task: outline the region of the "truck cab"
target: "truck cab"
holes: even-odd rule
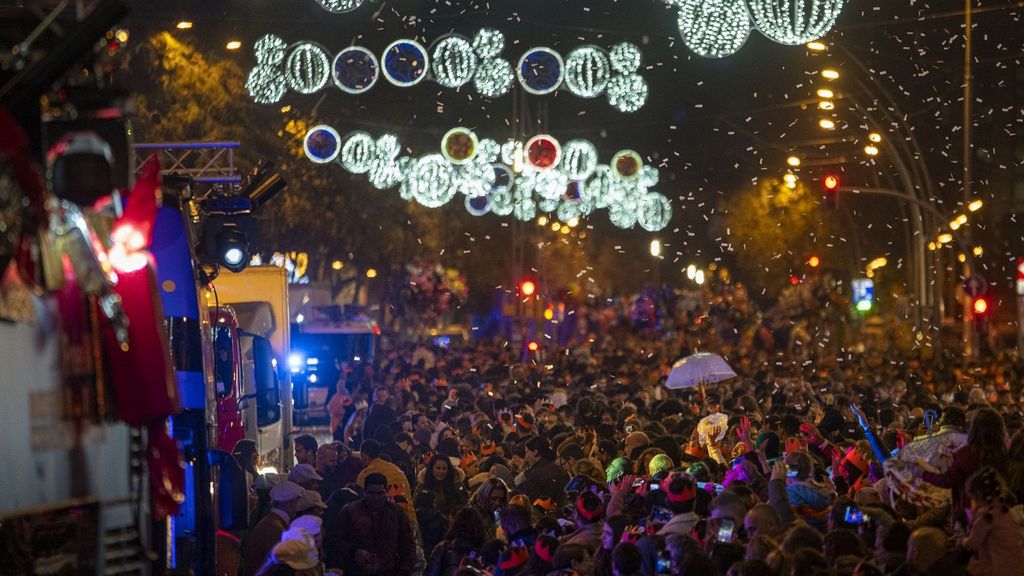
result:
[[[239,395],[234,398],[236,414],[230,406],[231,393],[227,391],[223,401],[218,403],[219,414],[228,419],[241,419],[244,437],[257,442],[263,469],[268,472],[282,472],[291,466],[293,455],[291,444],[291,378],[286,366],[291,341],[288,326],[288,287],[286,270],[273,266],[254,266],[237,273],[223,270],[205,291],[205,303],[210,308],[229,309],[234,319],[237,346]],[[225,326],[230,326],[229,316],[225,316]]]

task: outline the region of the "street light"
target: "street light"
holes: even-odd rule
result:
[[[653,239],[650,244],[650,255],[656,258],[660,256],[662,251],[662,245],[659,239]]]
[[[698,285],[703,285],[705,281],[705,275],[703,270],[696,270],[694,280]]]
[[[799,167],[801,163],[801,159],[794,155],[790,155],[787,159],[787,164],[792,167]]]
[[[834,97],[834,93],[832,90],[825,88],[821,88],[817,90],[817,96],[824,99],[831,99]]]
[[[961,224],[959,220],[953,219],[949,224],[950,229],[954,231],[958,230],[961,226]]]
[[[548,219],[547,217],[542,215],[538,218],[537,223],[540,226],[546,226],[548,223]]]
[[[968,205],[968,210],[971,212],[975,212],[983,207],[983,202],[980,198],[972,201]]]
[[[823,100],[818,103],[818,109],[823,110],[829,111],[834,109],[835,107],[834,103],[830,100]]]
[[[831,119],[823,118],[819,120],[819,126],[824,129],[831,130],[835,128],[835,123]]]
[[[838,70],[828,68],[821,71],[821,76],[829,80],[837,80],[840,76]]]
[[[818,52],[827,50],[827,45],[820,41],[813,41],[806,44],[806,46],[809,50]]]
[[[864,146],[864,152],[869,156],[876,156],[879,154],[879,150],[876,146],[870,145]]]
[[[369,279],[373,279],[377,277],[378,273],[376,269],[374,268],[369,268],[366,272],[365,276]]]
[[[226,49],[231,51],[241,49],[242,44],[239,40],[232,40],[226,43]]]
[[[331,268],[336,271],[341,271],[344,266],[343,262],[340,260],[336,260],[331,263]]]
[[[791,189],[795,189],[797,185],[797,178],[795,174],[791,173],[786,173],[783,178],[785,185]]]
[[[873,132],[868,134],[868,138],[870,142],[877,143],[881,142],[882,137],[879,133]]]
[[[180,21],[176,24],[176,28],[180,30],[185,30],[193,28],[193,23],[190,21],[184,20]]]
[[[686,269],[686,274],[688,279],[693,280],[695,279],[697,270],[695,264],[690,264]]]
[[[954,236],[950,233],[944,233],[937,236],[937,240],[939,244],[944,244],[952,242]]]

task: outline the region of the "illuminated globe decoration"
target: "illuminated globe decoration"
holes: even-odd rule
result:
[[[468,40],[459,36],[450,36],[440,40],[434,48],[432,56],[432,70],[435,81],[442,86],[449,88],[456,88],[464,85],[472,80],[477,67],[477,58],[472,46]]]
[[[491,208],[491,197],[487,195],[482,196],[472,197],[466,197],[464,202],[467,212],[474,216],[482,216],[488,213]]]
[[[611,67],[608,59],[603,50],[595,46],[582,46],[571,51],[565,61],[564,84],[574,94],[583,98],[593,98],[602,94],[611,77]]]
[[[504,192],[492,192],[490,195],[490,212],[499,216],[507,216],[513,213],[514,203],[513,195],[511,191]]]
[[[799,45],[819,39],[831,29],[842,9],[843,0],[748,0],[751,16],[757,29],[768,38],[779,43],[789,45]]]
[[[679,8],[678,25],[684,44],[697,54],[705,57],[720,58],[733,54],[741,48],[749,35],[752,23],[766,37],[778,43],[789,45],[800,45],[819,39],[832,28],[843,7],[843,0],[664,0],[669,4]]]
[[[503,34],[496,29],[484,28],[479,30],[473,41],[473,49],[479,58],[485,60],[499,57],[505,46],[505,39]]]
[[[564,63],[560,55],[552,49],[544,47],[538,47],[527,51],[520,59],[516,69],[517,75],[524,90],[532,94],[539,95],[548,94],[555,91],[561,85],[563,78]]]
[[[618,152],[614,155],[610,165],[612,172],[619,178],[625,180],[632,180],[636,178],[641,174],[643,166],[643,161],[639,154],[632,150],[623,150]]]
[[[624,42],[616,45],[611,48],[609,55],[610,64],[613,70],[621,74],[634,74],[639,70],[642,56],[640,50],[636,45]]]
[[[338,53],[333,61],[332,72],[335,85],[344,92],[351,94],[360,94],[369,90],[376,84],[380,73],[380,67],[377,59],[372,52],[363,47],[353,46]]]
[[[383,72],[388,81],[397,86],[404,87],[416,85],[426,78],[429,67],[429,59],[426,49],[415,40],[404,39],[393,42],[385,50],[382,58],[383,64]]]
[[[525,143],[513,139],[500,146],[495,140],[477,138],[468,128],[460,127],[449,131],[442,140],[441,152],[418,157],[402,156],[402,146],[395,135],[386,134],[376,139],[364,132],[352,132],[340,139],[329,125],[318,125],[309,130],[304,139],[304,151],[311,161],[320,164],[333,161],[352,173],[365,174],[372,185],[380,190],[397,187],[401,198],[435,209],[449,202],[459,193],[468,212],[479,215],[490,213],[530,220],[538,213],[555,213],[563,222],[588,216],[596,209],[608,209],[609,218],[616,226],[628,228],[638,224],[646,230],[660,230],[667,226],[673,214],[668,199],[650,189],[659,182],[657,169],[643,164],[642,158],[633,150],[619,150],[608,164],[600,164],[593,144],[585,140],[572,140],[562,146],[550,135],[535,136]]]
[[[270,104],[278,102],[288,90],[281,67],[284,61],[287,45],[284,40],[274,34],[269,34],[260,38],[254,45],[254,51],[257,63],[248,76],[245,86],[254,102],[261,104]]]
[[[428,208],[436,208],[445,204],[453,198],[456,192],[452,179],[455,168],[440,155],[432,154],[420,158],[413,166],[403,182],[403,186],[408,186],[412,197],[418,202]]]
[[[595,146],[587,140],[572,140],[565,144],[562,150],[562,169],[570,180],[578,181],[587,179],[593,174],[598,164],[598,154]]]
[[[316,0],[323,8],[333,13],[343,13],[352,11],[360,7],[364,2],[364,0]]]
[[[303,149],[306,156],[310,161],[319,164],[328,163],[334,161],[340,153],[341,149],[341,139],[339,134],[333,127],[326,125],[319,125],[310,129],[305,136],[303,143]]]
[[[342,147],[340,155],[340,160],[343,167],[350,172],[357,174],[362,174],[367,172],[371,169],[376,156],[376,144],[371,136],[364,132],[354,132],[348,136]]]
[[[720,58],[734,54],[743,46],[749,36],[751,29],[750,18],[744,0],[677,0],[678,11],[678,26],[683,43],[695,53],[703,57]]]
[[[322,47],[310,42],[302,42],[291,47],[288,51],[285,61],[285,77],[288,85],[292,90],[301,94],[311,94],[317,92],[326,85],[330,76],[330,61],[326,52]]]
[[[499,59],[485,61],[477,69],[473,79],[474,87],[480,94],[488,98],[496,98],[508,93],[512,86],[515,78],[510,64],[506,61]]]
[[[561,148],[557,140],[547,135],[538,135],[527,141],[525,148],[525,159],[528,166],[536,170],[547,170],[555,167],[559,162],[561,158]]]
[[[639,200],[637,208],[637,221],[640,226],[646,230],[651,232],[661,230],[666,227],[671,219],[672,213],[671,205],[669,201],[665,196],[655,193],[650,193],[645,195]]]
[[[386,134],[377,139],[373,150],[374,156],[368,174],[368,179],[374,187],[381,190],[393,187],[401,182],[403,175],[402,169],[398,158],[401,153],[401,148],[397,136]]]
[[[644,79],[636,74],[628,74],[613,77],[609,83],[607,90],[607,95],[610,105],[623,112],[630,113],[639,110],[646,102],[648,94],[648,87]]]
[[[473,159],[477,152],[477,147],[479,143],[477,137],[471,130],[461,127],[457,127],[448,131],[442,139],[441,146],[441,153],[451,163],[457,165],[467,164]]]

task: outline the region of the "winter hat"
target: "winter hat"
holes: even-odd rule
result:
[[[622,457],[617,457],[611,462],[606,470],[606,482],[611,483],[629,472],[632,468],[632,463],[628,458]]]
[[[591,492],[587,491],[580,494],[576,504],[576,510],[581,517],[591,522],[594,522],[600,519],[603,513],[603,504],[600,497]]]
[[[293,569],[298,570],[306,570],[314,568],[320,564],[315,550],[304,540],[285,540],[275,545],[270,555],[276,564],[284,564]]]
[[[696,499],[696,484],[690,475],[683,473],[674,473],[669,478],[666,487],[666,500],[671,504],[684,504],[692,501]]]
[[[648,475],[653,476],[660,472],[668,471],[672,470],[675,466],[671,458],[665,454],[657,454],[649,461],[648,468]]]

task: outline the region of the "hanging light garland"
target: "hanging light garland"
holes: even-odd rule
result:
[[[516,67],[500,55],[506,44],[504,35],[498,30],[486,28],[478,31],[472,41],[459,35],[449,35],[438,40],[430,52],[415,40],[401,39],[391,43],[378,58],[364,46],[351,46],[341,50],[332,60],[322,47],[308,41],[289,46],[279,37],[269,34],[259,39],[254,46],[257,64],[249,74],[246,87],[255,103],[272,104],[281,100],[289,89],[300,94],[311,94],[325,87],[331,79],[339,90],[352,95],[365,93],[375,86],[381,74],[393,85],[401,87],[415,86],[429,77],[443,87],[457,89],[469,84],[483,97],[496,98],[508,93],[517,79],[525,91],[538,95],[550,94],[562,87],[576,96],[589,99],[605,94],[610,105],[623,112],[635,112],[645,105],[648,95],[648,85],[640,74],[641,52],[635,44],[620,43],[606,52],[598,46],[586,45],[573,49],[565,60],[555,50],[545,47],[532,48],[523,53]]]
[[[658,169],[646,165],[634,150],[620,150],[608,164],[600,164],[595,146],[590,141],[575,139],[562,146],[551,135],[538,135],[525,142],[511,140],[501,144],[491,139],[480,139],[470,128],[458,127],[448,131],[441,140],[440,152],[416,158],[401,155],[402,148],[396,135],[386,134],[376,139],[364,132],[355,131],[342,138],[335,129],[327,125],[317,125],[307,132],[303,145],[306,156],[316,164],[335,162],[351,173],[366,174],[372,185],[380,190],[398,186],[401,198],[436,209],[462,194],[467,212],[476,215],[490,213],[530,220],[539,212],[555,213],[563,222],[589,215],[596,209],[608,208],[610,220],[617,226],[627,228],[638,224],[646,230],[661,230],[669,224],[672,212],[669,200],[651,189],[658,183]]]

